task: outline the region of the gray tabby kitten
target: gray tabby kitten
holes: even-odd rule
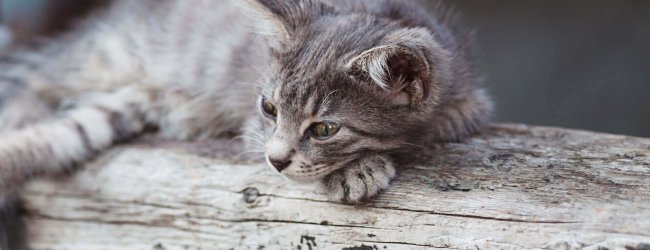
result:
[[[479,79],[471,64],[466,33],[458,33],[450,27],[452,21],[443,14],[433,15],[407,1],[371,0],[366,1],[272,0],[225,1],[203,0],[117,0],[105,11],[94,16],[82,26],[41,49],[17,52],[6,56],[0,61],[0,164],[0,196],[13,193],[19,185],[34,176],[65,172],[118,142],[137,136],[149,127],[156,127],[162,137],[178,139],[199,139],[243,131],[249,148],[265,153],[268,164],[283,175],[295,180],[321,180],[333,200],[355,203],[374,196],[387,187],[396,174],[395,157],[435,142],[458,141],[480,131],[485,125],[492,106],[479,86]]]

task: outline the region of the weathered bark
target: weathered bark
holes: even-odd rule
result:
[[[97,159],[76,175],[59,181],[41,181],[30,184],[23,194],[32,249],[362,249],[495,248],[560,248],[607,247],[650,248],[650,139],[628,137],[554,128],[532,127],[520,125],[497,125],[485,134],[461,144],[448,144],[427,152],[411,166],[403,170],[391,188],[368,204],[355,206],[331,202],[313,185],[295,184],[272,172],[263,165],[234,160],[239,144],[225,141],[188,144],[150,140],[141,140],[115,149]]]

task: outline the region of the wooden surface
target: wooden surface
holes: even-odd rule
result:
[[[76,175],[55,181],[39,181],[31,184],[24,193],[30,244],[33,249],[354,249],[506,248],[595,249],[602,247],[628,249],[650,249],[650,139],[636,138],[570,130],[519,125],[497,125],[486,134],[462,144],[451,144],[423,153],[421,159],[403,169],[391,188],[371,202],[360,207],[330,202],[314,185],[291,183],[262,165],[236,160],[240,144],[226,141],[195,143],[166,142],[144,139],[119,147],[100,157]]]

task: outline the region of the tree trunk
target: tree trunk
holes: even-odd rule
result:
[[[29,243],[32,249],[356,249],[503,248],[543,248],[560,249],[597,248],[650,249],[650,139],[637,138],[563,129],[520,125],[496,125],[484,134],[462,143],[444,145],[422,153],[415,163],[405,167],[389,189],[371,202],[356,206],[331,202],[313,185],[293,183],[276,174],[263,164],[237,160],[241,144],[224,140],[196,143],[172,142],[146,138],[116,148],[96,159],[75,175],[57,180],[42,180],[30,184],[22,195],[25,204]]]

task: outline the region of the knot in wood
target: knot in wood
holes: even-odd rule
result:
[[[243,195],[243,198],[244,202],[249,203],[249,204],[255,202],[259,194],[259,192],[257,188],[253,187],[247,187],[242,191]]]

